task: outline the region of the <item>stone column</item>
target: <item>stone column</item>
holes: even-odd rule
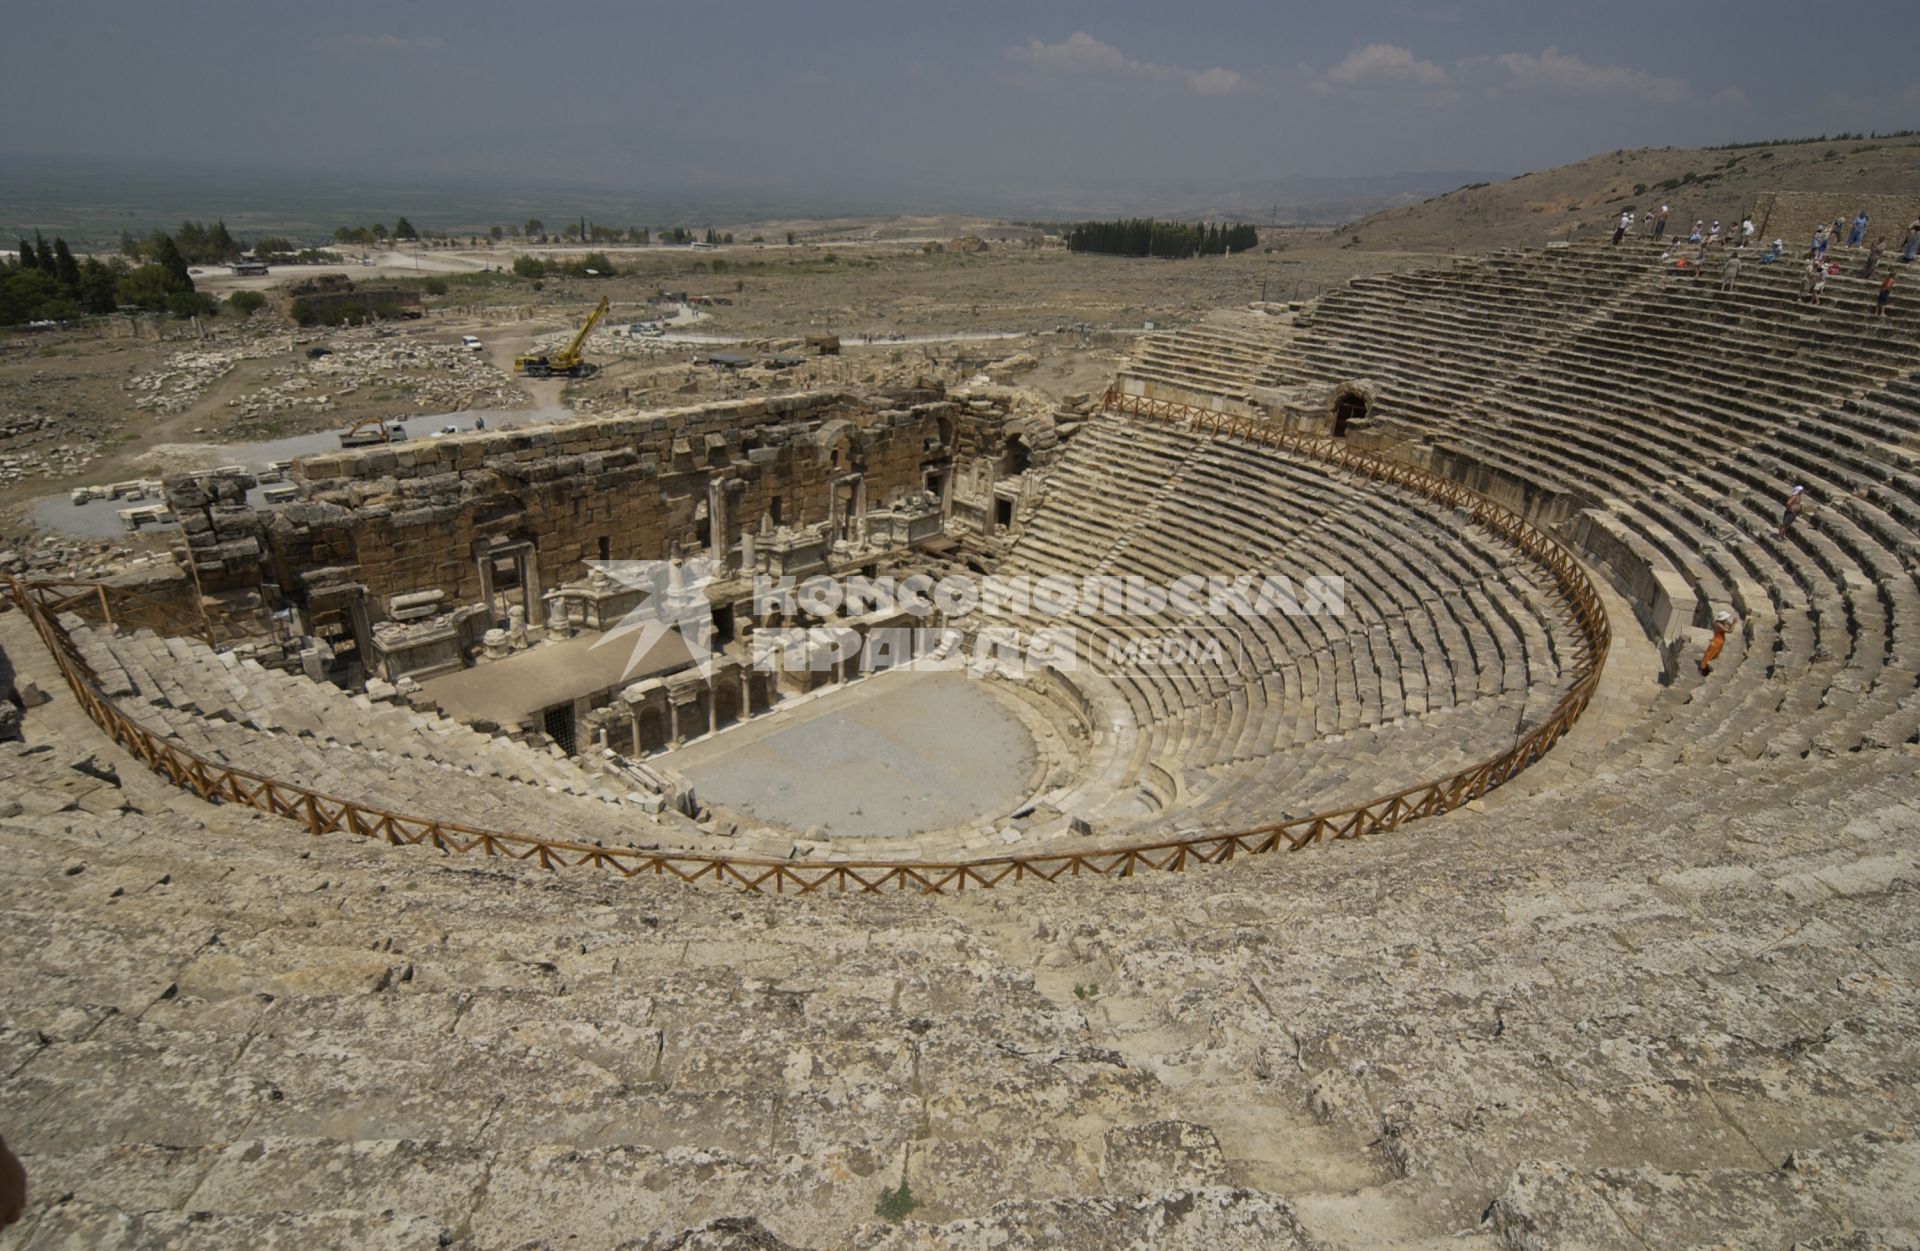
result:
[[[708,491],[709,523],[709,554],[719,567],[727,564],[727,542],[728,512],[725,481],[720,479],[710,481]]]
[[[521,558],[522,582],[527,609],[528,624],[537,627],[545,625],[544,606],[542,602],[537,554],[532,545],[528,544],[523,548]]]
[[[481,595],[489,620],[498,620],[496,608],[492,569],[492,558],[491,551],[483,545],[476,557],[480,581]]]

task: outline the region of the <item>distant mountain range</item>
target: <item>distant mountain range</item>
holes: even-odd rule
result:
[[[538,217],[554,230],[583,215],[602,225],[722,227],[755,221],[887,216],[902,213],[966,213],[1023,220],[1061,220],[1129,215],[1282,223],[1347,221],[1503,175],[1481,171],[1418,172],[1351,178],[1290,176],[1217,183],[1182,180],[1133,179],[997,193],[971,188],[906,187],[813,189],[741,182],[725,187],[658,185],[629,189],[614,184],[437,176],[359,176],[268,167],[95,159],[45,154],[0,155],[0,242],[34,230],[65,236],[76,249],[110,249],[123,229],[137,236],[182,220],[223,218],[236,237],[272,232],[315,244],[331,237],[334,227],[408,217],[419,227],[466,234]]]

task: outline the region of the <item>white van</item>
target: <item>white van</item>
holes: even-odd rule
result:
[[[464,335],[461,340],[462,346],[471,351],[484,351],[484,344],[477,336],[471,335]]]

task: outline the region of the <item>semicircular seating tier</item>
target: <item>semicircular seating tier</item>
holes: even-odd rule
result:
[[[1079,664],[1071,679],[1092,709],[1101,770],[1053,802],[1108,829],[1164,831],[1253,824],[1332,809],[1451,772],[1498,753],[1552,709],[1573,679],[1564,662],[1574,630],[1550,580],[1494,533],[1435,501],[1249,441],[1108,416],[1089,421],[1047,483],[1046,493],[1000,570],[1007,577],[1064,577],[1081,590],[1072,616],[1048,617],[1036,611],[1013,623],[1025,630],[1072,626]],[[1291,587],[1301,612],[1090,612],[1098,579],[1163,588],[1200,576],[1219,584]],[[1140,643],[1217,642],[1193,649],[1192,663],[1143,663]],[[1342,611],[1314,611],[1313,579],[1339,579]]]
[[[1618,746],[1628,760],[1658,765],[1686,756],[1797,756],[1913,742],[1920,731],[1920,609],[1915,572],[1920,544],[1920,347],[1909,320],[1869,318],[1874,282],[1836,277],[1818,308],[1798,302],[1800,265],[1745,263],[1731,292],[1721,291],[1717,259],[1702,273],[1643,246],[1582,246],[1494,254],[1429,271],[1364,277],[1284,316],[1230,315],[1243,341],[1263,334],[1270,348],[1241,408],[1312,429],[1343,388],[1367,394],[1367,416],[1345,433],[1358,445],[1439,471],[1515,507],[1583,553],[1627,596],[1661,649],[1667,679]],[[1704,681],[1692,668],[1707,627],[1721,610],[1740,619],[1721,661]],[[1218,333],[1201,328],[1162,335],[1151,349],[1154,360],[1213,354]],[[1144,394],[1220,409],[1222,392],[1202,386],[1185,395],[1164,367]],[[1807,488],[1802,520],[1780,536],[1781,503],[1794,484]]]

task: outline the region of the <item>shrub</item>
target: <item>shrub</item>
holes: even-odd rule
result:
[[[257,291],[244,290],[235,292],[227,299],[228,306],[237,316],[246,317],[266,306],[267,298],[261,293]]]
[[[449,289],[448,284],[443,278],[428,278],[423,284],[423,289],[426,294],[437,296],[446,295]]]
[[[875,1209],[876,1215],[890,1222],[897,1222],[905,1219],[918,1207],[918,1202],[913,1196],[904,1175],[898,1189],[883,1189]]]
[[[516,257],[513,263],[513,272],[518,276],[525,278],[541,278],[548,272],[547,263],[537,257],[522,254]]]
[[[196,316],[217,316],[218,305],[213,297],[201,293],[189,291],[177,291],[168,296],[166,305],[169,313],[177,318],[186,319]]]

